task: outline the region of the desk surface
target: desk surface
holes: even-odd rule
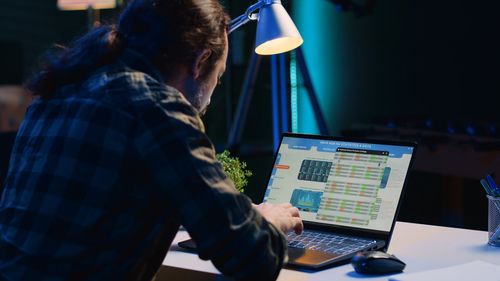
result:
[[[407,264],[405,272],[415,272],[440,268],[480,260],[494,264],[500,265],[500,249],[487,245],[487,232],[454,228],[425,225],[401,222],[397,222],[388,252],[395,255]],[[380,277],[367,277],[357,274],[350,264],[314,272],[309,272],[283,269],[278,279],[290,281],[301,280],[353,280],[361,278],[367,278],[371,280],[388,280],[388,275]],[[178,242],[190,238],[185,231],[180,231],[177,235],[162,265],[183,268],[187,268],[200,271],[215,273],[220,272],[208,261],[203,261],[195,254],[184,252],[176,246]]]

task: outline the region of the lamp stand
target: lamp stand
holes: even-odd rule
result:
[[[87,10],[87,14],[88,28],[90,30],[96,27],[100,26],[100,11],[99,9],[95,9],[91,6],[88,6]]]
[[[271,73],[272,93],[273,115],[273,147],[275,152],[279,143],[281,133],[289,130],[290,122],[288,111],[287,90],[285,54],[271,56]],[[240,144],[242,133],[246,120],[257,77],[262,58],[253,51],[247,67],[247,68],[236,111],[232,122],[230,128],[226,147],[233,148]],[[319,130],[322,135],[328,135],[328,130],[325,119],[322,113],[306,62],[301,48],[296,48],[297,56],[297,65],[302,75],[304,82],[315,116]],[[281,110],[281,117],[279,116]]]

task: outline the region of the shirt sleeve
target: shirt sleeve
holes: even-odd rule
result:
[[[216,159],[213,145],[203,131],[203,125],[195,109],[186,101],[181,98],[157,100],[151,108],[143,112],[139,122],[137,137],[134,142],[137,150],[148,165],[157,182],[160,194],[165,197],[165,203],[170,205],[169,210],[174,210],[175,214],[197,244],[200,259],[210,260],[223,273],[238,279],[257,280],[257,279],[270,280],[276,279],[287,255],[286,241],[282,232],[268,222],[252,208],[250,199],[236,190]]]

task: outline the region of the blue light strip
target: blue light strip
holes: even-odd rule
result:
[[[298,131],[298,90],[297,70],[296,57],[296,53],[297,52],[293,51],[289,54],[291,55],[290,60],[290,73],[291,95],[291,120],[292,132],[297,133]]]
[[[271,72],[272,94],[272,111],[273,133],[273,151],[276,152],[278,148],[280,139],[279,116],[279,109],[278,94],[279,96],[278,87],[279,84],[277,70],[278,72],[278,63],[276,55],[271,55]]]
[[[285,54],[281,53],[283,54],[279,54],[279,63],[280,95],[281,118],[281,127],[280,136],[281,138],[281,133],[290,131],[289,130],[288,110],[287,91],[286,66],[286,59]]]

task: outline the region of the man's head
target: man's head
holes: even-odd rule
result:
[[[128,47],[132,48],[146,55],[150,60],[163,74],[168,84],[175,87],[202,113],[206,110],[212,93],[220,77],[224,71],[227,57],[227,30],[229,19],[222,6],[217,0],[133,0],[122,14],[119,21],[118,30]]]
[[[208,48],[202,51],[197,55],[195,62],[191,65],[183,67],[181,65],[178,75],[169,77],[168,83],[180,90],[196,109],[197,108],[201,115],[205,113],[207,108],[210,103],[212,94],[216,86],[219,84],[221,77],[225,71],[228,51],[228,44],[225,43],[224,51],[220,58],[213,62],[210,61],[211,52]]]

